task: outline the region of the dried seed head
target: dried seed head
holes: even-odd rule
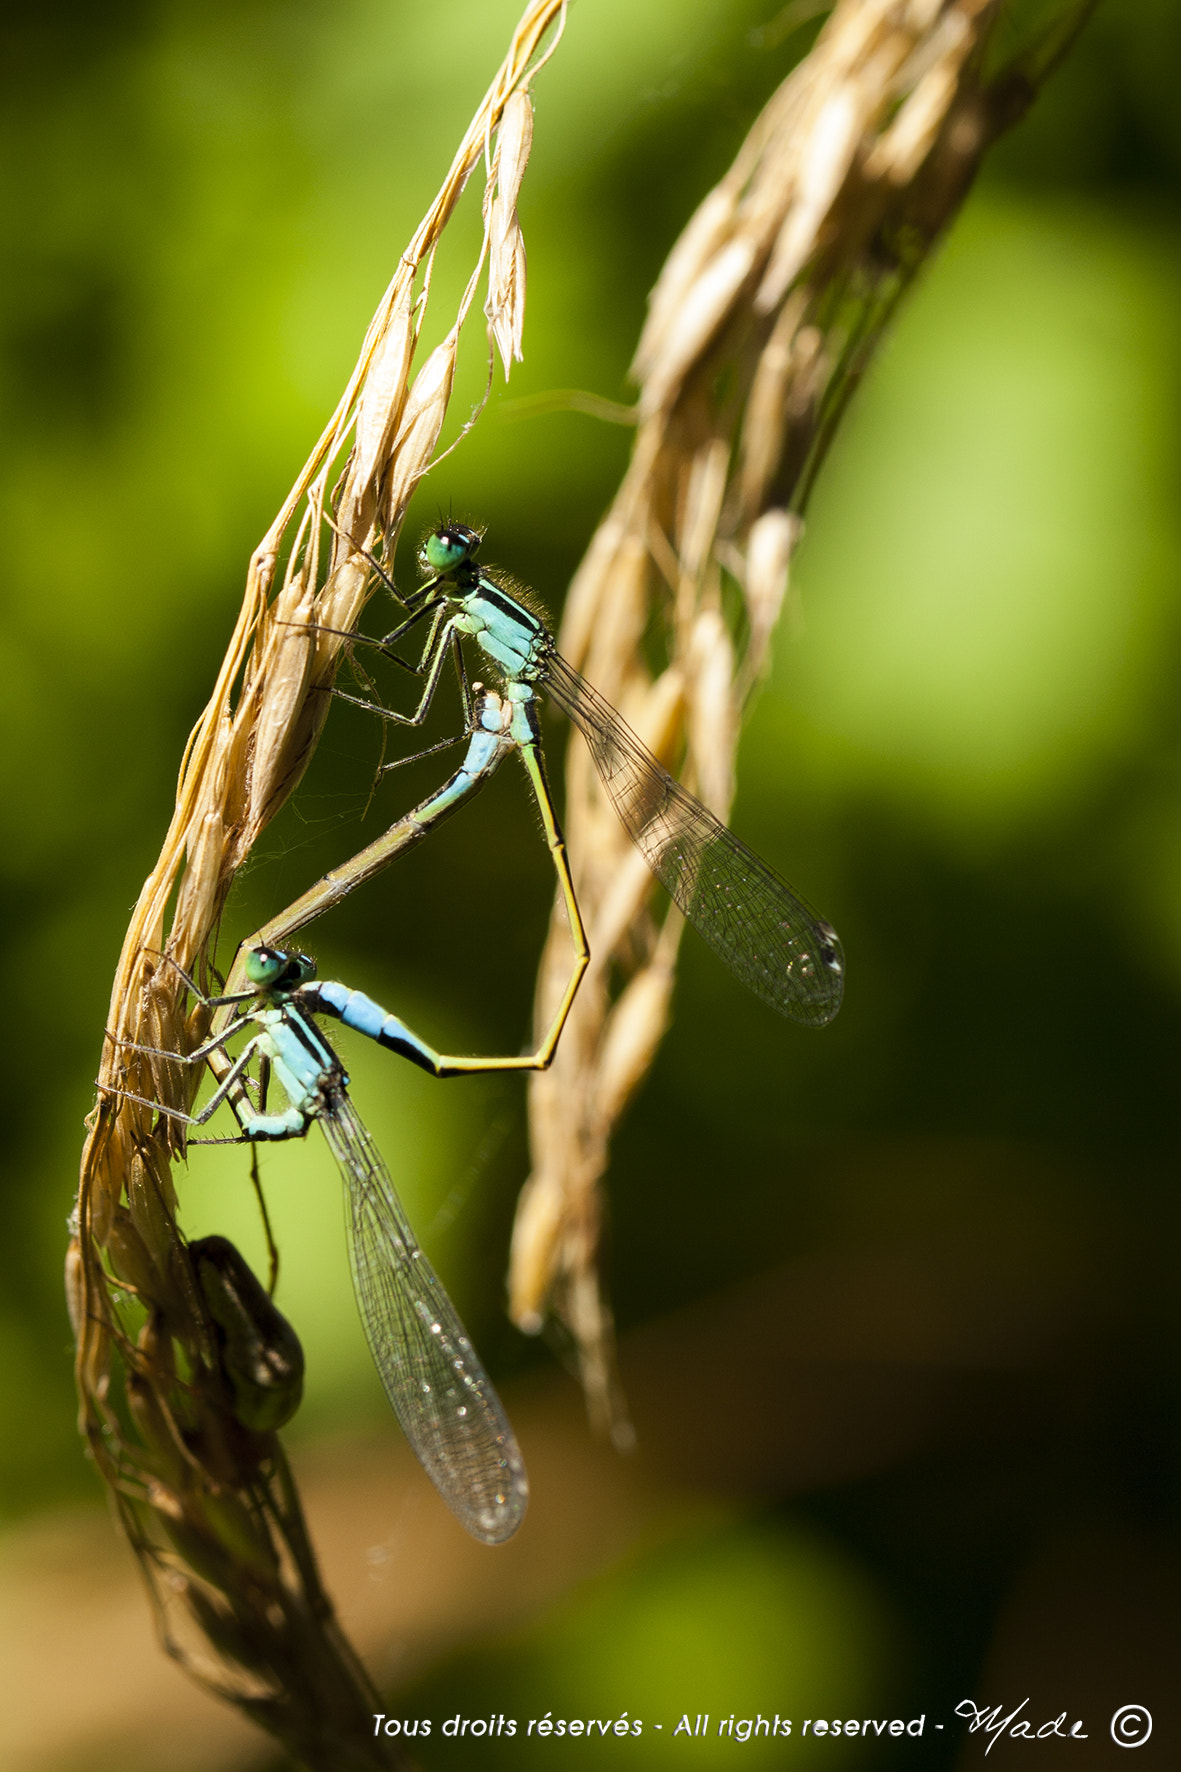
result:
[[[562,652],[576,668],[586,671],[609,697],[613,694],[620,660],[630,663],[636,653],[638,639],[647,618],[648,551],[643,538],[619,534],[619,527],[603,523],[572,582],[563,612]]]
[[[78,1239],[75,1235],[69,1241],[65,1261],[64,1282],[67,1305],[72,1330],[75,1340],[79,1338],[81,1326],[85,1319],[86,1305],[86,1276]]]
[[[179,890],[175,918],[176,926],[194,934],[194,947],[201,947],[208,936],[219,899],[218,888],[226,855],[226,829],[220,811],[215,808],[205,813],[199,824]]]
[[[692,597],[700,594],[711,558],[726,489],[730,460],[730,446],[727,438],[714,437],[697,450],[691,461],[682,508],[678,511],[679,571],[677,618],[691,617],[692,607],[682,607],[680,592],[683,588]]]
[[[767,268],[753,301],[756,313],[768,314],[777,308],[787,290],[816,249],[825,223],[849,170],[861,136],[864,116],[850,91],[838,90],[822,109],[801,165],[795,197],[783,222]]]
[[[522,1333],[535,1334],[540,1332],[555,1271],[555,1255],[564,1216],[564,1191],[561,1169],[554,1171],[536,1171],[521,1192],[513,1227],[510,1262],[509,1316]]]
[[[749,240],[737,237],[721,247],[687,291],[676,313],[671,318],[663,341],[664,347],[645,379],[639,403],[641,421],[668,407],[675,390],[718,332],[755,264],[755,248]]]
[[[387,529],[392,529],[408,502],[413,490],[430,464],[445,417],[453,383],[458,346],[458,329],[453,329],[428,357],[411,388],[392,450],[394,459],[384,494]]]
[[[732,642],[719,610],[705,607],[696,617],[689,646],[689,731],[690,753],[695,763],[700,794],[706,805],[721,819],[727,818],[734,791],[734,762],[737,740],[737,713],[733,693],[734,659]]]
[[[523,235],[517,211],[517,200],[531,149],[534,113],[528,93],[518,90],[506,105],[497,140],[495,183],[488,205],[487,228],[489,243],[488,296],[485,309],[490,334],[499,349],[507,381],[513,359],[521,360],[526,288],[526,257]]]
[[[84,1431],[164,1614],[169,1647],[190,1669],[225,1695],[256,1701],[252,1714],[279,1734],[295,1759],[315,1758],[323,1739],[364,1740],[373,1695],[333,1623],[282,1455],[272,1436],[245,1434],[205,1358],[200,1312],[186,1305],[169,1160],[184,1144],[184,1128],[119,1094],[124,1088],[184,1112],[200,1079],[193,1068],[131,1049],[131,1042],[190,1051],[210,1013],[197,1007],[185,1022],[182,979],[159,962],[166,918],[175,903],[166,949],[203,981],[209,936],[217,928],[234,871],[290,792],[318,736],[340,640],[323,629],[351,626],[373,581],[367,562],[333,537],[328,581],[320,591],[326,509],[352,542],[369,546],[377,526],[391,544],[412,491],[434,455],[452,387],[459,328],[474,299],[485,254],[481,251],[448,334],[407,388],[429,292],[433,255],[467,180],[499,130],[492,242],[496,336],[507,357],[520,350],[525,294],[524,248],[515,204],[528,155],[531,112],[521,92],[552,49],[563,0],[531,0],[432,207],[405,250],[335,412],[252,559],[239,618],[210,700],[185,752],[171,826],[128,929],[114,985],[100,1096],[83,1160],[68,1288],[79,1343],[76,1365]],[[122,1352],[130,1412],[112,1407],[109,1372],[112,1346]],[[124,1323],[125,1289],[135,1289],[149,1320],[136,1342]],[[221,1591],[181,1573],[181,1555]],[[270,603],[278,562],[286,560],[287,580]],[[308,1755],[310,1717],[322,1734]]]
[[[352,468],[352,484],[360,496],[369,488],[380,465],[387,460],[405,403],[409,371],[416,336],[410,279],[405,280],[366,373],[357,412],[355,458]],[[342,499],[340,509],[340,523],[346,534],[354,535],[355,510],[346,508]]]
[[[838,0],[813,50],[770,99],[722,181],[697,209],[659,276],[634,361],[640,420],[628,472],[573,583],[559,638],[561,649],[645,737],[650,655],[662,623],[677,687],[688,683],[684,772],[720,813],[729,805],[739,707],[763,670],[799,527],[791,504],[804,498],[842,408],[899,292],[900,262],[882,241],[917,240],[900,274],[910,274],[964,188],[987,131],[957,128],[960,114],[988,112],[965,42],[979,49],[995,0]],[[552,1225],[560,1214],[548,1191],[563,1187],[565,1231],[545,1241],[550,1295],[581,1346],[587,1383],[603,1382],[609,1314],[596,1306],[592,1249],[595,1181],[606,1161],[612,1125],[660,1032],[658,965],[680,922],[650,902],[647,875],[616,827],[584,750],[568,750],[565,825],[594,957],[551,1069],[530,1088],[535,1179],[543,1175]],[[748,622],[737,667],[721,573],[724,564],[744,591]],[[940,179],[906,184],[931,152],[945,155]],[[538,1011],[561,983],[548,946]],[[682,726],[679,704],[663,752],[675,768]],[[545,1274],[532,1275],[533,1308],[546,1291]]]
[[[653,374],[656,365],[666,354],[669,333],[679,317],[689,290],[722,248],[733,224],[735,205],[733,194],[723,185],[709,193],[693,216],[669,255],[649,298],[649,313],[632,363],[631,374],[634,381],[643,383]]]
[[[314,617],[321,630],[315,634],[316,648],[312,679],[317,684],[327,679],[344,644],[339,635],[350,632],[364,603],[366,591],[372,576],[370,564],[364,555],[350,551],[334,567],[317,599]]]
[[[781,509],[770,508],[753,525],[748,539],[744,588],[750,631],[745,664],[754,678],[762,671],[769,651],[769,645],[787,590],[790,561],[803,527],[799,518]]]
[[[668,1024],[669,1004],[676,974],[670,965],[659,963],[643,968],[627,985],[609,1017],[599,1055],[594,1090],[595,1111],[609,1134],[636,1088],[647,1073]]]
[[[899,188],[911,181],[933,146],[957,86],[959,67],[953,58],[931,68],[919,86],[912,92],[889,128],[878,141],[866,164],[866,177],[883,177]]]
[[[796,372],[796,354],[793,348],[807,302],[803,291],[790,294],[759,357],[742,423],[737,494],[739,524],[749,525],[761,511],[780,465],[790,416],[799,416],[794,408],[789,415],[789,402]]]
[[[583,906],[583,916],[587,920],[592,955],[591,970],[601,972],[626,944],[629,934],[648,903],[652,887],[652,875],[644,858],[625,841],[624,846],[617,845],[607,883],[599,883],[598,900],[589,919]]]
[[[127,1211],[121,1207],[115,1213],[110,1231],[110,1248],[123,1280],[145,1299],[159,1298],[162,1288],[158,1265],[152,1259],[140,1234]]]

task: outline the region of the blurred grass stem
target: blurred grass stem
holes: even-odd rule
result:
[[[959,208],[989,147],[1024,111],[1091,11],[1090,0],[1035,10],[1000,0],[839,0],[814,46],[768,101],[727,172],[690,219],[656,282],[634,360],[638,425],[630,466],[574,577],[558,637],[559,649],[723,822],[728,819],[742,714],[765,669],[808,496],[843,415],[898,305]],[[623,1446],[632,1439],[615,1373],[611,1319],[599,1276],[603,1178],[617,1121],[653,1061],[668,1020],[682,918],[673,910],[659,919],[649,878],[611,812],[584,747],[568,749],[565,825],[593,958],[551,1069],[530,1079],[531,1170],[514,1225],[509,1307],[519,1327],[536,1331],[554,1311],[572,1336],[592,1415]],[[536,1026],[546,1025],[563,978],[564,929],[556,911],[536,995]],[[822,8],[791,5],[767,28],[773,41]],[[641,637],[663,632],[666,662],[653,673]],[[990,60],[994,28],[1003,21],[1012,38],[996,66]]]

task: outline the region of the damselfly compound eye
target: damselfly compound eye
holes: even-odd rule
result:
[[[446,573],[454,570],[466,562],[476,551],[481,539],[478,533],[465,525],[454,524],[432,533],[424,543],[420,557],[425,567],[436,573]]]

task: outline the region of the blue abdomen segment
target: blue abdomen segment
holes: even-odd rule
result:
[[[418,807],[413,815],[417,823],[427,826],[446,816],[468,795],[472,793],[497,768],[514,741],[506,730],[500,697],[486,697],[477,726],[473,729],[466,754],[460,767],[436,794]]]
[[[400,1054],[432,1074],[437,1074],[438,1064],[437,1054],[408,1029],[401,1021],[363,993],[348,988],[339,982],[325,981],[307,990],[305,1005],[310,1012],[331,1014],[344,1024],[379,1044]]]
[[[521,681],[513,683],[510,697],[511,717],[509,730],[512,740],[522,750],[537,746],[541,740],[536,698],[530,685]]]
[[[256,1113],[243,1123],[242,1136],[249,1142],[285,1141],[293,1137],[305,1136],[311,1121],[306,1111],[302,1107],[292,1106],[282,1113],[265,1114]]]

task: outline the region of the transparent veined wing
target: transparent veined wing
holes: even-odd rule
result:
[[[357,1300],[368,1343],[388,1398],[409,1443],[448,1506],[472,1535],[489,1545],[503,1542],[518,1528],[527,1506],[528,1486],[522,1455],[501,1403],[444,1288],[417,1243],[384,1162],[345,1092],[335,1090],[331,1111],[318,1116],[346,1183],[349,1254]]]
[[[741,980],[774,1009],[795,1020],[819,1027],[829,1022],[840,1008],[844,977],[843,949],[835,932],[782,879],[661,766],[610,704],[555,652],[546,661],[544,687],[584,737],[604,787],[629,835],[687,920]]]

